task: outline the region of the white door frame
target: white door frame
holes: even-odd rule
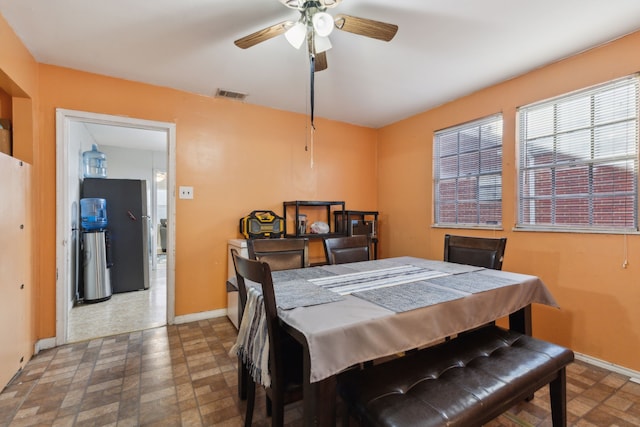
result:
[[[159,232],[158,228],[160,219],[158,216],[158,182],[157,177],[159,172],[165,174],[165,181],[166,179],[166,168],[159,169],[154,167],[152,171],[153,179],[151,185],[151,218],[155,221],[151,221],[153,227],[151,239],[151,260],[152,270],[157,270],[158,246],[159,248],[158,242]]]
[[[175,317],[175,175],[176,149],[176,130],[175,123],[162,122],[57,108],[56,113],[56,238],[56,345],[67,344],[68,330],[67,326],[71,297],[71,258],[70,243],[72,231],[70,226],[72,220],[68,207],[70,206],[69,179],[70,162],[78,163],[78,159],[70,157],[71,122],[93,123],[117,126],[122,126],[166,132],[167,138],[167,149],[168,153],[167,172],[168,225],[167,230],[167,324],[173,324]]]

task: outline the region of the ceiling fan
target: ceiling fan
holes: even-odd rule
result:
[[[327,68],[326,51],[332,47],[331,43],[328,37],[335,28],[355,34],[384,41],[390,41],[395,35],[398,29],[397,25],[341,14],[333,17],[325,11],[340,4],[342,0],[278,0],[285,5],[300,12],[300,18],[295,22],[290,20],[281,22],[248,35],[239,39],[234,42],[236,46],[245,49],[280,35],[284,33],[290,44],[299,49],[306,40],[309,55],[312,65],[312,71],[321,71]]]

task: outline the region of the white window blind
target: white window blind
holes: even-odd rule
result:
[[[638,77],[632,76],[578,92],[519,108],[519,203],[518,226],[532,228],[590,229],[611,230],[637,230],[638,189],[637,184],[638,162]]]
[[[495,115],[483,119],[435,132],[434,157],[434,208],[436,225],[467,225],[472,226],[485,225],[498,226],[502,221],[502,115]]]

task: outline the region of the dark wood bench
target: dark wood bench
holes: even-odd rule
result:
[[[566,378],[565,367],[575,359],[572,350],[516,332],[505,330],[495,326],[489,326],[466,333],[443,343],[369,368],[345,372],[338,378],[338,390],[348,409],[350,416],[355,417],[363,426],[479,426],[502,414],[515,404],[533,395],[535,391],[549,383],[553,426],[566,426]]]

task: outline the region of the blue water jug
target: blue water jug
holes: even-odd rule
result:
[[[106,228],[108,223],[107,218],[106,199],[102,198],[84,198],[80,200],[81,222],[82,229],[86,231],[102,229]]]
[[[84,178],[107,178],[107,166],[106,155],[98,150],[97,144],[92,144],[92,150],[83,152]]]

